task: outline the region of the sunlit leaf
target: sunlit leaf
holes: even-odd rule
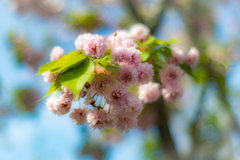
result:
[[[46,95],[39,100],[36,102],[38,102],[46,97],[52,93],[60,89],[61,85],[59,81],[60,74],[59,76],[58,74],[58,76],[52,83],[49,89],[49,90]]]
[[[58,60],[52,67],[51,69],[51,73],[56,73],[71,67],[72,66],[78,63],[86,58],[86,55],[82,52],[77,50],[72,52],[71,52],[67,55],[65,55]]]
[[[171,49],[168,47],[160,47],[162,48],[158,48],[155,52],[155,53],[163,55],[166,57],[169,57],[174,58],[171,52]]]
[[[102,65],[106,66],[110,58],[110,55],[106,55],[102,58],[98,59],[90,58],[95,62],[100,63]]]
[[[60,83],[70,89],[74,94],[74,100],[76,100],[79,98],[79,94],[82,89],[93,73],[94,69],[94,62],[87,58],[87,59],[83,60],[85,61],[76,67],[70,69],[61,74],[60,79]]]
[[[52,61],[47,63],[43,65],[39,68],[39,72],[35,75],[33,76],[36,76],[41,75],[41,74],[50,70],[51,70],[52,66],[58,61],[56,60],[57,61]]]
[[[144,51],[143,53],[142,51],[141,58],[142,63],[143,62],[147,61],[151,54],[150,52]]]
[[[117,69],[121,66],[115,65],[110,65],[106,66],[106,68],[108,71],[112,71]]]
[[[202,83],[206,81],[207,81],[208,77],[209,79],[209,74],[207,69],[205,67],[202,67],[198,68],[195,72],[195,78],[197,83]]]
[[[191,67],[187,65],[183,64],[179,66],[181,67],[181,69],[185,71],[187,74],[195,79],[195,78],[192,71]]]

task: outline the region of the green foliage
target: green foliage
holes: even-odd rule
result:
[[[57,78],[53,81],[49,89],[49,90],[46,95],[39,100],[36,102],[38,102],[46,97],[52,93],[58,90],[60,91],[61,83],[60,85],[59,78],[61,74],[59,74]]]
[[[207,81],[209,77],[209,73],[206,67],[202,66],[202,67],[197,68],[194,75],[195,75],[195,79],[197,83],[203,83]]]
[[[112,65],[108,65],[104,67],[109,71],[113,71],[119,68],[120,66],[118,64],[114,64]]]
[[[147,51],[143,51],[141,55],[141,61],[144,62],[148,60],[151,55],[151,53]]]
[[[183,64],[180,65],[180,66],[182,70],[184,70],[187,74],[195,79],[195,77],[192,70],[190,66]]]
[[[160,158],[161,156],[161,143],[159,137],[154,133],[148,132],[150,133],[146,134],[146,137],[145,137],[143,145],[144,153],[145,158],[151,160],[156,160]]]
[[[86,56],[83,52],[79,51],[74,51],[72,52],[71,52],[67,55],[65,55],[58,60],[49,62],[45,64],[39,68],[39,72],[34,76],[41,75],[43,73],[51,70],[51,73],[55,73],[59,72],[63,71],[62,72],[68,69],[75,67],[80,62],[86,58]]]
[[[106,55],[102,58],[98,59],[90,58],[95,62],[100,63],[100,65],[107,66],[108,62],[111,58],[110,59],[110,55]]]
[[[43,65],[39,68],[39,72],[35,75],[33,76],[36,76],[41,75],[41,74],[50,70],[51,70],[51,69],[53,66],[57,61],[56,59],[56,61],[52,61],[47,63]]]
[[[169,57],[174,58],[171,52],[171,49],[168,47],[162,47],[158,48],[155,52],[157,54],[164,55],[165,57]]]
[[[86,58],[83,63],[80,64],[74,68],[72,68],[66,71],[60,75],[60,83],[68,88],[73,92],[75,96],[74,95],[74,100],[78,100],[80,91],[81,91],[84,86],[84,85],[90,78],[94,70],[94,64],[90,59]]]
[[[75,12],[71,12],[67,13],[64,17],[64,20],[68,26],[69,25],[72,28],[77,30],[81,27],[89,31],[90,31],[95,28],[104,24],[104,21],[98,18],[98,17],[95,12],[91,11],[88,11],[84,13]]]
[[[56,73],[62,71],[64,71],[68,69],[76,67],[79,63],[80,62],[86,58],[86,55],[82,53],[84,52],[82,52],[77,50],[72,52],[71,52],[67,55],[65,55],[56,62],[51,68],[51,73]]]
[[[146,41],[145,44],[149,46],[154,47],[161,45],[170,45],[174,43],[180,43],[178,41],[174,39],[166,41],[158,39],[157,39],[153,36],[149,36]]]
[[[168,57],[172,57],[173,59],[173,56],[171,52],[171,49],[168,47],[167,46],[173,43],[178,43],[178,41],[177,40],[173,40],[165,41],[157,39],[153,36],[149,36],[145,42],[143,43],[135,41],[135,42],[139,47],[142,51],[143,49],[141,56],[141,61],[144,62],[151,58],[155,61],[165,62],[164,61],[162,57],[163,56]],[[153,48],[158,47],[156,50]]]

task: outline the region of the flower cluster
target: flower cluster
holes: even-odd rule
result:
[[[168,63],[164,68],[159,71],[159,77],[162,85],[151,82],[155,73],[154,63],[142,60],[142,51],[148,47],[142,48],[136,44],[144,43],[149,35],[149,29],[142,24],[137,24],[131,27],[129,31],[125,30],[119,30],[108,37],[105,45],[105,38],[99,35],[87,33],[82,35],[79,35],[75,42],[76,48],[80,55],[84,54],[85,58],[82,62],[76,64],[87,64],[88,61],[92,61],[94,70],[90,78],[87,79],[81,91],[78,90],[76,96],[76,90],[71,90],[66,86],[61,83],[61,95],[58,97],[52,97],[48,99],[46,105],[49,111],[58,115],[62,115],[70,112],[72,101],[83,98],[84,101],[79,108],[76,108],[71,111],[70,116],[74,123],[79,124],[83,124],[87,123],[91,128],[96,128],[100,129],[116,127],[118,130],[127,132],[137,126],[138,118],[143,109],[143,103],[151,103],[157,100],[162,95],[165,100],[169,102],[173,102],[181,98],[183,94],[183,90],[179,83],[184,72],[178,65],[184,62],[188,65],[196,65],[198,58],[198,50],[193,47],[185,57],[184,52],[177,46],[172,47],[172,54],[174,58],[165,57]],[[66,68],[70,68],[69,64],[62,72],[57,67],[57,71],[53,70],[42,73],[45,82],[53,82],[60,76],[66,72]],[[55,47],[50,54],[50,60],[54,62],[61,59],[64,54],[63,48]],[[134,94],[132,90],[135,87],[139,89]],[[108,70],[109,67],[114,69]]]
[[[183,95],[183,89],[179,84],[181,77],[186,73],[177,65],[179,65],[185,62],[186,65],[193,66],[197,64],[198,63],[199,55],[199,51],[195,48],[191,48],[189,52],[185,55],[184,51],[182,46],[178,44],[171,46],[172,54],[174,58],[167,57],[167,59],[168,65],[162,69],[159,73],[160,79],[163,86],[161,89],[162,95],[165,100],[169,102],[174,102],[180,99]]]

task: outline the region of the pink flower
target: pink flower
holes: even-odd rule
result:
[[[136,43],[135,43],[133,39],[126,39],[122,41],[122,46],[126,47],[127,48],[132,48],[130,47],[134,48],[137,48],[138,47]]]
[[[127,86],[131,86],[129,85],[136,83],[138,80],[138,73],[137,69],[136,69],[129,65],[124,64],[116,71],[115,76],[115,78],[120,82]]]
[[[96,34],[93,35],[89,33],[88,34],[78,35],[80,36],[76,39],[75,43],[77,50],[84,50],[85,54],[93,58],[100,58],[104,56],[106,52],[106,46],[104,40],[105,39],[101,36]]]
[[[71,105],[72,99],[66,98],[62,96],[61,96],[53,103],[53,107],[56,112],[57,115],[62,115],[68,113],[71,107]]]
[[[153,69],[153,65],[152,64],[148,64],[146,61],[145,63],[141,63],[137,66],[138,74],[138,82],[142,84],[147,84],[153,77],[154,73]]]
[[[160,79],[162,83],[162,84],[167,85],[172,85],[176,84],[180,81],[182,76],[184,72],[182,71],[180,67],[179,67],[171,64],[167,66],[162,69],[159,73]]]
[[[193,47],[192,47],[186,56],[185,64],[186,63],[188,65],[192,66],[197,65],[197,64],[199,60],[199,52],[197,48]]]
[[[116,47],[112,49],[112,56],[113,62],[117,62],[119,63],[121,62],[129,64],[136,66],[141,63],[141,52],[135,48],[131,47],[130,48],[126,48],[122,46],[120,47]]]
[[[179,64],[183,63],[185,57],[184,53],[183,48],[180,44],[173,44],[175,45],[171,45],[171,48],[172,54],[174,58],[168,57],[166,59],[168,63],[175,64]]]
[[[112,58],[113,62],[119,62],[117,63],[122,62],[123,62],[127,63],[131,61],[132,60],[131,55],[131,54],[127,48],[123,47],[116,47],[112,49]]]
[[[54,102],[57,101],[58,98],[56,97],[52,97],[48,99],[46,103],[47,108],[50,112],[51,113],[55,113],[56,115],[56,112],[54,108],[53,107]]]
[[[75,124],[82,124],[86,123],[86,119],[89,111],[88,109],[84,107],[79,107],[81,108],[75,109],[71,112],[70,117],[72,119]]]
[[[72,91],[66,87],[65,86],[61,86],[62,92],[62,96],[66,98],[74,99],[74,95]]]
[[[64,54],[64,51],[61,47],[57,46],[53,48],[50,54],[50,60],[53,61],[60,59]]]
[[[115,32],[116,36],[113,34],[108,37],[107,42],[107,46],[110,48],[118,47],[121,46],[126,48],[131,47],[135,47],[136,49],[137,45],[134,41],[134,40],[130,38],[132,36],[127,32],[129,31],[123,30],[119,30]]]
[[[160,90],[160,85],[158,83],[154,83],[150,82],[148,84],[142,85],[139,86],[138,95],[139,93],[139,99],[145,103],[151,103],[155,101],[159,98],[161,93]]]
[[[47,82],[53,82],[55,80],[59,73],[53,73],[52,75],[50,71],[46,71],[48,72],[45,72],[42,74],[43,78],[44,81]]]
[[[96,92],[92,86],[91,86],[88,91],[89,92],[87,93],[92,95],[96,93]]]
[[[118,119],[117,130],[118,128],[121,132],[123,131],[127,132],[130,130],[128,129],[133,129],[137,127],[137,123],[138,121],[137,119],[132,117],[126,116],[120,114],[118,115]]]
[[[172,86],[166,86],[161,89],[162,95],[164,99],[165,100],[169,102],[174,102],[180,99],[183,95],[183,90],[181,86],[177,84],[176,84]]]
[[[113,76],[112,75],[108,75],[101,73],[99,74],[94,76],[93,81],[92,79],[91,86],[92,84],[91,88],[96,91],[96,92],[100,94],[105,95],[108,90],[110,89],[108,88],[107,87],[108,83],[109,85],[113,85],[115,81],[114,80]]]
[[[116,113],[121,113],[121,115],[123,115],[136,118],[142,111],[143,107],[143,103],[135,96],[131,95],[132,96],[128,96],[126,100],[126,103],[121,105],[122,106],[116,107],[112,110],[116,110],[118,112]]]
[[[131,47],[132,48],[128,48],[128,50],[130,53],[131,57],[131,61],[129,61],[129,65],[130,64],[134,66],[138,66],[141,62],[141,51],[140,51],[135,48]]]
[[[125,103],[126,97],[129,93],[128,94],[127,90],[126,86],[125,86],[119,82],[118,82],[114,84],[109,84],[108,83],[107,88],[109,88],[109,89],[106,94],[105,98],[107,103],[109,103],[111,105],[117,106],[122,104]]]
[[[107,111],[105,110],[94,108],[94,110],[89,112],[88,112],[87,116],[87,120],[88,124],[90,127],[96,129],[94,128],[98,128],[100,129],[104,128],[104,123],[105,117],[107,113]]]
[[[106,113],[104,117],[103,124],[105,129],[106,128],[112,128],[116,126],[118,122],[118,119],[116,115],[114,114]]]
[[[89,40],[92,35],[93,34],[88,33],[84,33],[86,34],[79,35],[75,42],[76,49],[79,50],[83,50],[85,43],[85,42]]]
[[[140,41],[145,40],[149,34],[150,33],[150,29],[146,26],[140,23],[133,25],[130,29],[129,31],[131,35],[135,40]]]
[[[65,86],[61,86],[62,92],[62,96],[66,98],[73,99],[74,99],[74,95],[72,91]],[[82,97],[84,93],[84,88],[80,91],[79,98],[79,99],[82,98]]]

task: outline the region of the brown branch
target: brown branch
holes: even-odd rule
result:
[[[196,117],[194,121],[191,124],[190,130],[191,130],[193,134],[192,137],[193,141],[192,142],[192,150],[188,158],[187,159],[187,160],[191,160],[194,159],[194,156],[199,146],[199,139],[198,141],[199,134],[198,136],[199,132],[198,133],[199,129],[199,124],[201,117],[201,111],[203,103],[203,99],[207,88],[207,81],[204,85],[202,90],[201,93],[199,100],[199,105],[195,115],[197,115],[194,117]]]
[[[140,18],[140,15],[138,13],[136,8],[135,8],[133,3],[132,0],[123,0],[124,3],[127,8],[132,15],[133,15],[134,19],[140,23],[141,23],[145,24],[142,18],[141,16]]]
[[[172,160],[181,160],[181,159],[178,154],[175,148],[173,140],[171,136],[170,131],[168,125],[168,119],[166,115],[166,109],[164,105],[163,98],[161,97],[158,101],[153,104],[152,105],[152,106],[156,111],[158,114],[158,118],[159,116],[157,123],[157,127],[159,128],[161,136],[161,140],[163,143],[163,148]]]
[[[148,23],[141,17],[132,1],[133,0],[123,0],[124,3],[128,9],[130,13],[134,18],[137,22],[142,23],[149,27],[150,29],[150,33],[153,34],[154,34],[154,33],[158,26],[160,26],[162,23],[163,18],[163,14],[165,11],[165,9],[169,2],[170,1],[166,0],[160,5],[159,6],[159,12],[148,21]],[[155,25],[152,25],[153,24]]]

